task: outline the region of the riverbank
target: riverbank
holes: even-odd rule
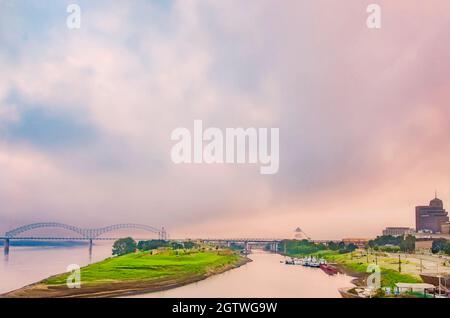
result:
[[[406,258],[400,259],[400,265],[398,259],[386,253],[369,254],[364,250],[358,250],[351,253],[340,253],[336,251],[326,250],[313,253],[312,255],[319,258],[324,258],[330,263],[334,264],[340,271],[355,278],[352,283],[358,286],[367,286],[366,280],[370,273],[366,272],[370,264],[377,264],[381,272],[381,286],[388,287],[393,287],[397,282],[410,283],[420,283],[422,281],[419,275],[420,271],[419,265]],[[302,257],[305,255],[295,254],[289,256]]]
[[[117,257],[112,257],[85,267],[81,268],[81,288],[69,289],[66,285],[68,273],[61,274],[50,277],[41,281],[7,293],[1,297],[24,297],[28,298],[55,297],[112,297],[146,293],[174,288],[202,280],[213,275],[219,274],[247,263],[251,260],[229,250],[207,251],[169,251],[155,253],[147,252],[140,252]]]

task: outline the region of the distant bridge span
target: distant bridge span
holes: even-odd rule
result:
[[[123,229],[139,229],[158,234],[158,239],[167,240],[167,233],[163,227],[160,229],[147,225],[128,223],[111,225],[109,226],[97,228],[82,228],[62,223],[54,222],[42,222],[40,223],[34,223],[18,227],[6,232],[4,236],[0,238],[5,240],[5,254],[9,251],[10,240],[84,240],[88,240],[92,246],[92,240],[110,240],[114,238],[105,238],[100,236],[103,234]],[[79,235],[78,237],[71,236],[61,237],[57,237],[50,235],[42,235],[38,236],[22,235],[32,230],[41,228],[61,228],[75,233]]]
[[[22,226],[9,231],[5,233],[5,238],[11,238],[9,239],[19,238],[18,235],[35,229],[42,228],[60,228],[77,233],[81,236],[80,239],[96,239],[103,234],[114,231],[124,229],[139,229],[147,231],[158,234],[161,239],[166,239],[166,233],[164,227],[160,229],[147,225],[127,223],[123,224],[117,224],[99,228],[82,228],[62,223],[52,222],[44,222],[40,223],[34,223]]]
[[[197,239],[205,243],[222,244],[226,244],[229,248],[233,244],[244,244],[244,253],[248,253],[252,244],[267,244],[272,252],[278,252],[279,248],[279,244],[284,241],[284,239],[278,238],[253,238],[250,237],[246,238],[224,238],[220,239],[215,238]]]

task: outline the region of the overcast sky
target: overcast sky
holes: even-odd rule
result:
[[[228,236],[291,237],[297,225],[313,238],[371,237],[387,226],[414,226],[414,206],[428,203],[436,189],[446,205],[450,200],[450,4],[448,0],[416,0],[376,1],[382,7],[382,29],[368,29],[366,7],[375,1],[289,0],[60,1],[0,0],[0,232],[22,224],[43,221],[54,221],[89,227],[131,222],[166,227],[173,237],[196,236]],[[176,165],[170,160],[171,132],[178,127],[192,128],[194,119],[202,119],[205,127],[278,127],[280,131],[280,168],[276,175],[261,175],[256,165]],[[66,5],[75,2],[81,6],[81,29],[72,30],[66,27]]]

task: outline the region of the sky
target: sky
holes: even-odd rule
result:
[[[375,237],[386,226],[414,226],[414,206],[427,204],[436,191],[446,205],[450,200],[450,45],[448,39],[450,2],[446,0],[348,1],[318,0],[180,0],[92,1],[0,0],[0,232],[28,223],[49,221],[62,222],[82,227],[95,227],[118,223],[141,223],[157,227],[164,226],[172,237],[293,237],[295,228],[300,227],[311,238]],[[212,164],[174,164],[169,156],[172,147],[171,132],[178,127],[192,128],[195,119],[201,119],[205,127],[278,127],[280,132],[280,166],[277,174],[261,175],[256,165]],[[381,29],[368,29],[366,6],[375,2],[381,6]],[[81,29],[67,29],[67,4],[76,3],[81,7]]]

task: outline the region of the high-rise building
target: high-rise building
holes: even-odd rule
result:
[[[443,202],[435,196],[428,206],[416,206],[415,210],[416,218],[416,231],[430,231],[434,233],[441,232],[441,225],[449,221],[448,213],[443,207]]]

